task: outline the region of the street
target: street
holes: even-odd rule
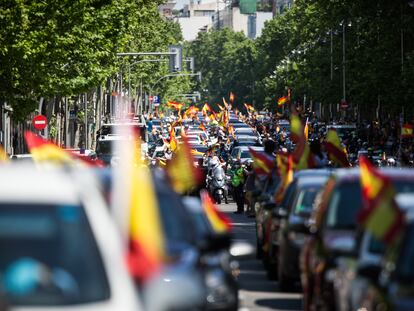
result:
[[[239,293],[240,305],[239,309],[244,311],[251,310],[265,311],[266,310],[302,310],[301,295],[299,291],[292,293],[284,293],[278,292],[278,288],[277,281],[269,281],[267,277],[261,261],[256,259],[251,259],[239,262],[241,271],[239,282],[240,289]],[[255,225],[254,218],[248,218],[247,216],[232,213],[236,210],[236,203],[231,203],[227,205],[223,204],[219,205],[220,210],[226,213],[232,220],[234,236],[234,240],[246,241],[255,246]]]

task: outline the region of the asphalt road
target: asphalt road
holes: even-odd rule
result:
[[[239,311],[255,310],[259,311],[272,310],[302,310],[302,296],[299,289],[293,293],[284,293],[278,292],[278,288],[277,281],[269,281],[267,277],[261,261],[256,259],[249,259],[240,262],[239,292],[240,306]],[[245,241],[255,245],[255,222],[254,218],[248,218],[247,216],[233,213],[236,209],[234,202],[227,205],[222,204],[218,207],[232,219],[233,225],[234,239],[240,241]]]

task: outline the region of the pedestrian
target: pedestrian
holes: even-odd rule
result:
[[[252,161],[248,161],[246,166],[247,176],[244,186],[245,197],[247,205],[247,209],[248,217],[253,217],[255,216],[255,212],[254,207],[255,206],[254,191],[256,188],[255,184],[255,180],[256,176],[255,176],[253,168]]]
[[[240,214],[244,212],[244,194],[243,189],[244,191],[245,172],[243,168],[240,164],[240,162],[236,162],[235,166],[236,166],[231,182],[233,187],[233,196],[235,201],[237,205],[237,209],[236,214]]]

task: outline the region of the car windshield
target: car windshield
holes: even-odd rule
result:
[[[247,158],[251,158],[251,153],[247,150],[245,150],[241,152],[240,157],[241,158],[245,159]]]
[[[343,229],[354,229],[356,226],[357,213],[362,206],[362,200],[360,184],[359,182],[347,182],[341,184],[335,188],[330,199],[327,213],[326,224],[328,228]],[[414,191],[414,181],[410,180],[403,180],[394,180],[393,183],[396,189],[397,193],[405,193]]]
[[[9,302],[13,305],[48,306],[81,304],[101,301],[109,299],[110,295],[109,285],[98,248],[83,208],[79,206],[69,205],[60,205],[6,204],[2,203],[0,207],[0,265],[0,282]]]
[[[198,238],[204,238],[211,233],[211,229],[207,219],[205,215],[201,212],[189,212],[190,216],[194,224],[195,230],[198,236]]]
[[[311,213],[314,201],[319,189],[317,188],[309,188],[300,191],[298,196],[297,197],[296,203],[294,209],[294,214],[299,215],[308,215]]]
[[[381,255],[385,253],[385,244],[373,236],[370,236],[368,248],[368,251],[371,253]]]

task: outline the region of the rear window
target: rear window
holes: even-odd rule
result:
[[[97,302],[109,299],[110,295],[110,290],[102,260],[94,237],[83,208],[79,206],[64,205],[0,204],[0,282],[7,299],[12,305],[41,306],[70,305]]]
[[[343,229],[354,229],[356,226],[357,215],[362,205],[362,197],[360,183],[355,181],[351,183],[349,182],[339,184],[334,190],[330,199],[326,217],[326,224],[328,228]],[[401,180],[394,180],[393,183],[396,189],[397,193],[403,193],[414,192],[414,180]]]
[[[311,188],[307,189],[301,190],[297,198],[294,209],[294,214],[301,215],[308,215],[312,212],[313,204],[314,201],[319,189],[317,188]]]

